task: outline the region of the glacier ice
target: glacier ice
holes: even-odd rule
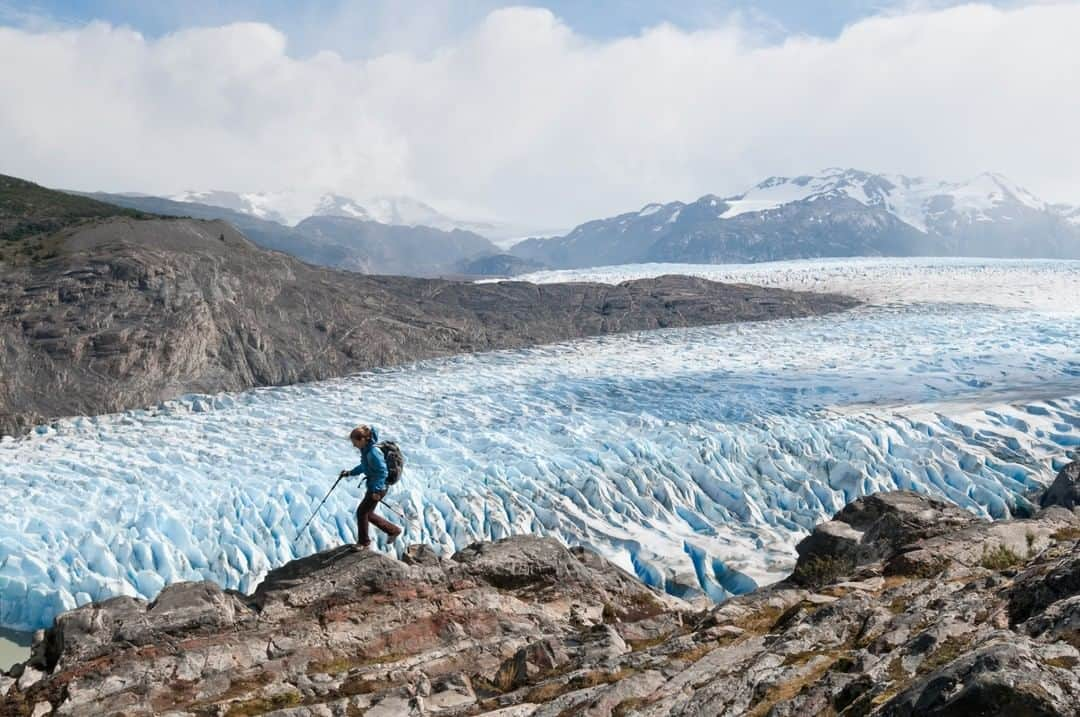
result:
[[[408,461],[403,482],[387,500],[406,515],[404,539],[386,551],[423,540],[446,552],[475,540],[529,531],[589,546],[646,580],[675,594],[703,593],[716,600],[779,578],[792,568],[795,541],[851,499],[873,491],[902,487],[945,496],[983,516],[1002,517],[1027,504],[1025,493],[1046,483],[1080,441],[1080,360],[1074,339],[1080,332],[1080,263],[923,260],[863,260],[847,262],[798,262],[730,269],[736,280],[853,292],[871,304],[836,316],[611,336],[532,349],[455,357],[311,384],[178,399],[149,410],[66,419],[0,446],[0,626],[23,629],[45,626],[59,611],[116,594],[153,597],[166,583],[205,578],[249,592],[269,569],[295,557],[353,540],[358,485],[340,486],[298,541],[295,534],[341,470],[357,462],[346,436],[356,421],[372,422],[403,446]],[[654,266],[589,270],[609,281],[669,270]]]

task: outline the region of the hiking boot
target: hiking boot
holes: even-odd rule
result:
[[[370,549],[370,543],[355,543],[350,546],[354,551],[365,551]]]
[[[403,530],[399,528],[396,532],[388,533],[386,541],[387,545],[388,545],[396,541],[398,537],[402,534]]]

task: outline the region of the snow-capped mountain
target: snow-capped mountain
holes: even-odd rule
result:
[[[287,217],[278,208],[281,197],[265,193],[240,193],[218,190],[197,191],[189,190],[165,198],[173,201],[208,205],[221,207],[253,216],[262,219],[286,224],[290,223]]]
[[[221,207],[288,226],[295,226],[307,218],[315,216],[345,217],[399,226],[428,227],[449,231],[459,229],[498,239],[520,235],[520,229],[499,223],[454,218],[443,213],[424,202],[408,196],[377,196],[361,201],[335,193],[315,193],[302,191],[262,192],[242,193],[218,190],[200,191],[190,190],[166,198],[170,200]]]
[[[350,198],[335,194],[327,193],[320,197],[310,216],[332,216],[353,218],[362,220],[381,221],[373,216],[366,208]]]
[[[564,237],[547,240],[529,240],[513,247],[515,255],[567,268],[646,261],[735,262],[831,256],[882,255],[909,256],[918,255],[1080,257],[1080,210],[1050,205],[999,174],[986,173],[964,182],[949,182],[844,169],[827,169],[815,175],[769,178],[740,194],[728,197],[707,195],[692,203],[649,204],[638,211],[583,224]]]

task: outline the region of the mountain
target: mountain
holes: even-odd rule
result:
[[[377,196],[361,201],[334,193],[326,193],[316,196],[309,192],[289,191],[266,193],[242,193],[218,190],[200,191],[190,190],[166,198],[174,201],[216,206],[286,225],[294,225],[311,216],[337,216],[403,226],[426,226],[449,232],[458,229],[480,234],[488,238],[501,241],[521,234],[520,228],[502,223],[459,219],[448,216],[422,201],[406,196]]]
[[[423,226],[394,226],[373,221],[364,209],[347,198],[326,194],[317,209],[323,214],[307,218],[294,228],[237,210],[192,202],[182,202],[154,197],[97,193],[88,196],[123,207],[138,209],[161,215],[227,221],[258,245],[287,253],[313,264],[367,273],[427,276],[456,273],[458,265],[483,255],[499,253],[498,248],[480,235],[459,230],[445,231]]]
[[[615,332],[814,314],[845,309],[858,302],[841,297],[726,285],[682,276],[631,282],[620,285],[570,284],[539,287],[526,283],[480,284],[390,276],[370,276],[312,266],[287,255],[259,248],[226,222],[154,217],[0,176],[0,227],[48,226],[61,215],[66,225],[52,233],[4,235],[0,257],[0,418],[0,434],[25,431],[33,425],[62,416],[93,415],[144,406],[189,392],[216,392],[323,379],[371,368],[464,352],[509,348]],[[320,218],[326,231],[350,219]]]
[[[220,207],[260,219],[285,224],[289,223],[285,215],[274,205],[279,203],[280,198],[273,195],[262,193],[238,193],[218,190],[200,191],[189,190],[176,195],[162,198],[176,202],[185,203],[192,203]]]
[[[319,263],[366,273],[393,274],[416,276],[435,276],[454,273],[460,263],[480,256],[498,253],[497,247],[485,238],[474,233],[460,230],[445,231],[425,226],[404,226],[384,224],[375,221],[339,216],[311,216],[295,226],[296,231],[306,237],[319,254],[333,259]]]
[[[965,182],[951,183],[847,169],[828,169],[816,176],[772,177],[741,194],[724,198],[709,194],[692,203],[650,204],[638,211],[580,225],[565,236],[549,239],[528,239],[510,249],[516,256],[566,268],[653,261],[703,263],[746,262],[836,256],[907,256],[932,255],[1070,258],[1080,257],[1080,211],[1051,206],[998,174],[984,174]]]

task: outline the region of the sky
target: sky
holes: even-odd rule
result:
[[[1080,1],[957,3],[940,0],[814,0],[559,1],[523,7],[487,0],[340,0],[322,2],[55,0],[21,3],[0,0],[0,68],[0,115],[0,171],[61,188],[170,194],[189,189],[333,192],[360,199],[378,195],[413,195],[457,216],[507,221],[528,228],[561,228],[661,201],[734,194],[771,175],[796,175],[836,166],[957,180],[989,170],[1002,173],[1049,201],[1080,203],[1080,95],[1073,86],[1080,73]]]

